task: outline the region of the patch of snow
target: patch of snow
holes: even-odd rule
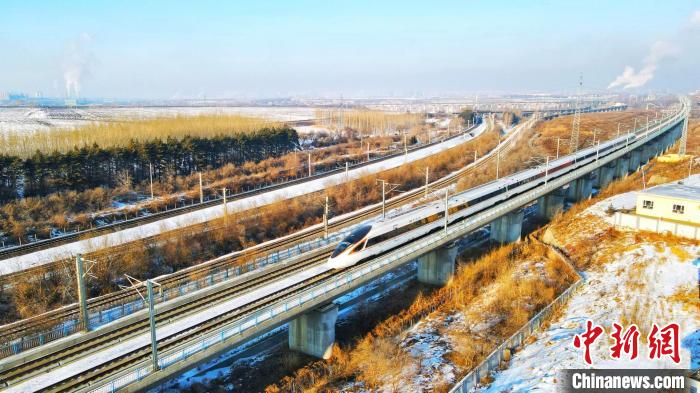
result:
[[[400,347],[405,349],[415,359],[418,369],[413,371],[416,375],[402,387],[402,391],[427,391],[437,383],[442,382],[455,382],[455,367],[446,357],[452,350],[452,345],[449,336],[442,334],[441,329],[449,327],[449,320],[436,320],[430,319],[420,322],[410,329],[406,336],[400,343]]]
[[[700,367],[700,316],[696,311],[671,297],[679,292],[695,290],[699,276],[700,247],[687,245],[642,243],[620,252],[609,263],[585,272],[586,281],[568,302],[560,318],[552,322],[549,328],[536,334],[534,342],[515,354],[506,370],[496,373],[494,382],[489,386],[479,390],[487,392],[520,391],[557,391],[558,370],[565,369],[590,368],[584,361],[583,352],[573,347],[573,336],[584,332],[585,322],[589,319],[607,330],[592,347],[593,364],[597,368],[695,368]],[[643,339],[649,334],[652,322],[662,326],[672,322],[679,324],[681,335],[681,364],[676,364],[666,357],[659,359],[649,359],[649,347]],[[640,329],[639,356],[634,360],[629,360],[623,352],[621,359],[612,359],[608,350],[612,343],[608,337],[613,322],[628,326],[630,320],[638,324]],[[615,208],[628,208],[636,193],[627,193],[603,200],[587,210],[599,216],[611,205]],[[682,249],[690,258],[679,257],[678,249]]]
[[[206,208],[116,232],[70,243],[31,253],[6,259],[0,266],[0,275],[8,274],[48,263],[63,258],[68,258],[79,253],[87,253],[93,250],[122,244],[177,229],[213,220],[223,216],[224,209],[221,205]],[[350,179],[357,179],[378,172],[398,167],[408,162],[412,162],[438,153],[461,144],[476,137],[486,129],[482,123],[473,133],[474,137],[467,134],[411,152],[404,156],[395,157],[358,168],[349,170],[347,174],[339,173],[302,183],[292,185],[260,194],[228,202],[227,207],[229,212],[242,211],[272,203],[319,191],[333,185],[340,184]]]
[[[611,216],[607,213],[611,208],[614,210],[623,210],[634,209],[636,206],[636,202],[638,193],[635,191],[619,194],[599,202],[586,209],[585,213],[592,214],[606,219]]]

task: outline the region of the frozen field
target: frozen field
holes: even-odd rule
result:
[[[296,121],[313,119],[315,115],[315,108],[309,107],[115,107],[113,108],[0,108],[0,132],[22,132],[45,131],[57,128],[68,128],[77,127],[94,122],[104,122],[182,116],[194,116],[206,114],[239,115],[258,117],[272,121]]]

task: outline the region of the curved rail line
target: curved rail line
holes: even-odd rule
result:
[[[48,371],[55,367],[63,365],[77,358],[93,351],[101,349],[116,341],[121,341],[149,328],[149,323],[147,319],[140,319],[102,335],[98,335],[82,341],[47,356],[42,356],[10,368],[0,371],[0,386],[8,386],[42,372]],[[265,283],[269,282],[270,278],[278,279],[303,269],[326,261],[331,252],[326,252],[295,264],[284,266],[268,274],[257,277],[237,285],[215,292],[210,295],[185,304],[176,308],[158,313],[156,319],[157,323],[172,322],[176,317],[199,311],[231,296],[238,295],[253,289]]]
[[[281,288],[269,296],[259,299],[214,318],[200,322],[187,330],[159,340],[158,347],[164,352],[204,335],[252,313],[256,310],[291,296],[315,284],[347,271],[360,268],[362,266],[353,266],[340,270],[328,270],[305,279],[289,287]],[[65,364],[96,349],[103,348],[107,342],[121,341],[147,329],[145,317],[110,332],[98,333],[79,344],[71,351],[61,350],[46,359],[36,359],[0,372],[0,380],[10,386],[37,374]],[[70,378],[48,387],[47,391],[58,392],[76,390],[98,381],[117,372],[150,360],[150,344],[140,346],[123,355],[88,370],[75,378]],[[160,321],[171,320],[175,317],[182,317],[184,313],[196,311],[223,299],[269,282],[273,274],[263,274],[255,280],[248,281],[245,287],[236,285],[218,290],[215,294],[190,301],[183,306],[161,312],[158,316]],[[277,278],[326,260],[331,251],[323,251],[311,258],[305,259],[300,262],[280,267],[275,272]],[[484,157],[474,168],[485,163],[488,158]],[[418,189],[405,194],[416,192],[420,193],[424,190]],[[433,183],[445,182],[447,177]],[[501,150],[504,145],[498,145]]]
[[[164,288],[176,287],[192,280],[192,276],[206,276],[227,268],[234,267],[240,262],[240,258],[253,258],[286,248],[311,239],[322,237],[324,233],[323,225],[316,225],[299,232],[209,261],[166,275],[154,278]],[[19,321],[0,327],[0,335],[4,342],[10,342],[27,335],[45,330],[50,326],[55,326],[64,321],[79,319],[80,309],[78,304],[74,303],[41,315]],[[440,189],[450,185],[491,162],[497,153],[504,154],[510,151],[520,133],[516,132],[510,134],[504,141],[488,153],[466,167],[429,184],[429,189]],[[353,225],[381,213],[381,202],[329,221],[329,233]],[[138,296],[128,289],[89,299],[87,308],[92,312],[136,300]],[[401,194],[387,200],[386,207],[390,209],[421,199],[425,191],[424,186]],[[524,125],[519,131],[533,126],[535,121],[531,119],[529,125]]]
[[[0,250],[0,260],[23,255],[32,252],[43,250],[75,241],[112,233],[198,210],[222,204],[222,198],[216,198],[204,202],[155,213],[94,228],[63,235],[55,238],[42,240],[3,250]],[[253,190],[241,192],[227,197],[227,201],[233,201],[286,187],[343,172],[345,168],[339,168],[328,171],[264,187]],[[348,168],[353,169],[360,168],[378,162],[403,155],[405,152],[399,152],[352,165]],[[420,150],[445,141],[439,140],[434,142],[408,148],[409,152]],[[444,140],[456,138],[470,132],[473,127]]]
[[[324,233],[323,225],[316,225],[291,235],[274,240],[172,273],[154,279],[165,288],[173,288],[192,281],[192,276],[205,276],[240,264],[240,258],[253,258],[295,245],[308,240],[322,237]],[[79,320],[80,310],[78,304],[71,304],[44,314],[19,321],[0,327],[0,337],[4,338],[0,344],[11,342],[27,335],[44,331],[49,327],[57,325],[66,320]],[[497,154],[507,154],[513,147],[520,133],[516,132],[510,134],[504,141],[485,155],[466,167],[429,184],[429,189],[439,189],[450,185],[491,162]],[[88,300],[88,308],[91,313],[139,299],[133,291],[122,290]],[[380,213],[382,208],[379,203],[329,221],[329,232],[334,231],[356,224]],[[401,194],[387,200],[386,207],[390,209],[421,199],[425,191],[424,186]],[[524,125],[518,131],[532,127],[537,119],[528,119],[529,125]],[[0,358],[9,355],[0,353]]]
[[[284,249],[307,240],[322,237],[324,233],[323,225],[316,225],[310,228],[282,238],[271,241],[178,271],[167,275],[154,278],[164,288],[175,287],[185,282],[191,281],[191,276],[205,276],[228,267],[234,267],[240,258],[253,258],[273,252],[280,249]],[[0,336],[6,341],[11,341],[26,334],[69,319],[76,319],[80,312],[79,305],[75,303],[58,309],[45,314],[15,322],[4,326],[0,326]],[[500,150],[502,155],[512,149],[515,133],[475,163],[429,184],[429,189],[443,188],[457,181],[477,169],[487,164],[493,155]],[[328,225],[330,232],[349,226],[381,213],[381,202],[330,221]],[[122,290],[88,300],[88,306],[90,310],[104,309],[114,305],[136,300],[138,296],[130,291]],[[422,198],[424,193],[424,187],[420,187],[401,194],[386,201],[386,208],[395,208]]]

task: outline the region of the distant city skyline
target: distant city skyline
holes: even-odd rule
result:
[[[428,3],[413,1],[358,1],[341,3],[316,1],[202,2],[160,1],[140,2],[38,1],[6,2],[0,5],[0,46],[4,55],[0,67],[0,92],[14,91],[54,97],[96,97],[121,99],[250,98],[305,96],[421,96],[505,93],[572,92],[582,72],[586,91],[644,93],[650,91],[687,92],[700,86],[700,2],[688,0],[660,3],[651,0],[610,2],[597,0],[582,2],[449,1]]]

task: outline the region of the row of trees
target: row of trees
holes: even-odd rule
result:
[[[97,144],[87,147],[76,148],[64,153],[59,152],[45,153],[38,151],[28,158],[0,154],[0,201],[7,201],[20,197],[41,196],[64,190],[83,190],[96,187],[119,187],[125,182],[140,182],[149,179],[151,167],[154,181],[170,176],[187,175],[197,171],[218,168],[230,163],[237,164],[279,156],[294,150],[299,144],[297,133],[293,128],[285,127],[264,128],[252,133],[241,133],[211,137],[191,137],[159,139],[144,141],[133,140],[125,146],[102,147]]]

